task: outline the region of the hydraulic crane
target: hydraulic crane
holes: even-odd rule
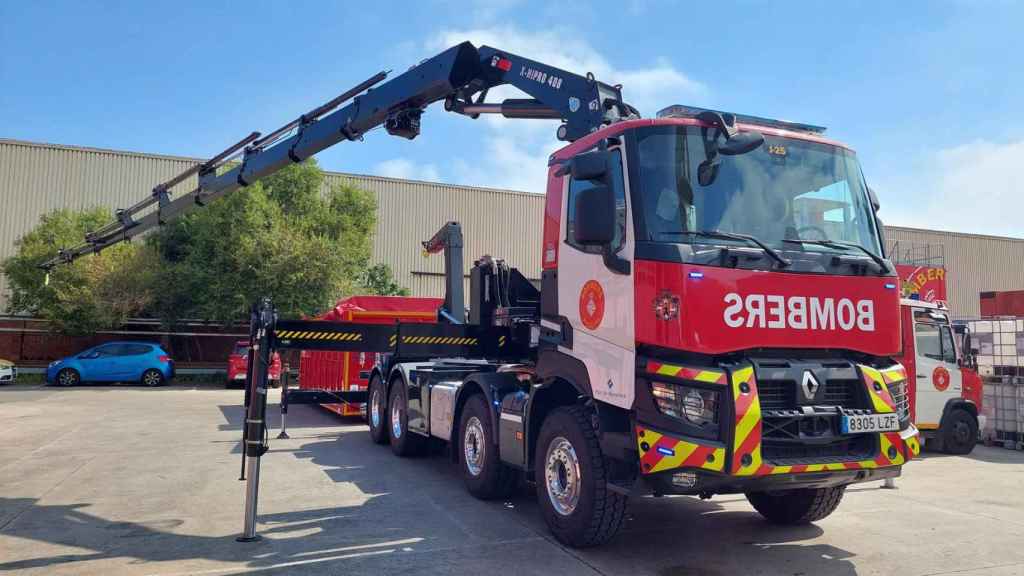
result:
[[[475,118],[482,114],[499,114],[507,118],[563,120],[557,131],[558,139],[571,142],[610,123],[639,116],[636,110],[622,101],[621,88],[597,81],[592,75],[582,76],[487,46],[477,48],[467,41],[424,61],[385,83],[388,72],[378,73],[335,98],[264,136],[254,131],[214,157],[154,187],[149,197],[127,208],[116,210],[117,220],[87,234],[83,245],[64,250],[41,266],[47,269],[133,238],[199,206],[248,185],[291,164],[298,163],[339,142],[362,140],[367,132],[382,125],[390,135],[413,139],[420,133],[422,112],[431,104],[443,100],[445,110]],[[485,102],[489,89],[508,84],[530,95],[531,99],[508,99],[496,104]],[[172,200],[171,189],[196,174],[200,183],[197,188]],[[217,170],[239,157],[241,163],[229,169]]]

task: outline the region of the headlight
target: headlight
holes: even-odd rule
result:
[[[652,393],[659,411],[664,414],[675,418],[684,419],[695,426],[702,427],[717,425],[718,421],[718,393],[712,390],[682,386],[659,382],[652,382]]]
[[[63,361],[59,360],[55,360],[49,364],[49,367],[53,367],[58,365]]]

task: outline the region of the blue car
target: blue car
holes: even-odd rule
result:
[[[53,362],[48,366],[46,376],[47,383],[62,386],[72,386],[84,382],[138,382],[147,386],[159,386],[174,377],[174,363],[170,355],[157,344],[149,342],[134,342],[126,341],[105,343]]]

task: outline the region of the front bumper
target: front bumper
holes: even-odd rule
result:
[[[641,411],[635,432],[640,462],[640,472],[647,484],[658,486],[661,493],[740,492],[778,485],[792,487],[848,484],[899,475],[900,466],[920,454],[919,431],[909,422],[903,431],[839,436],[839,440],[856,440],[860,450],[824,456],[788,457],[774,461],[762,454],[763,434],[774,427],[763,428],[769,410],[763,414],[753,367],[748,364],[717,370],[652,363],[638,376],[646,380],[667,378],[719,386],[724,397],[732,401],[724,412],[721,434],[715,440],[685,434],[666,426],[664,417],[656,424],[644,421],[645,412]],[[888,413],[899,408],[888,391],[890,384],[900,382],[901,368],[874,369],[861,366],[864,388],[864,399],[871,407],[860,412]],[[691,487],[689,479],[696,479]],[[684,473],[674,482],[678,473]]]

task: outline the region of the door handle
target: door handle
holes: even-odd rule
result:
[[[919,379],[926,379],[929,377],[925,375],[917,375],[916,378]]]

